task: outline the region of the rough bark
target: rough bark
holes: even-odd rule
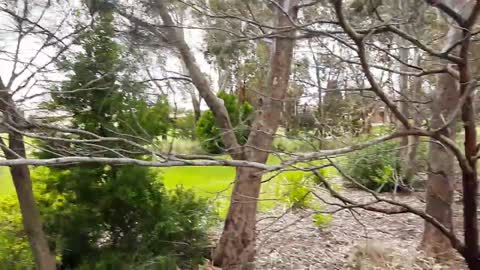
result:
[[[250,168],[237,168],[235,182],[231,198],[231,202],[221,238],[214,255],[214,264],[220,266],[224,269],[254,269],[256,231],[255,227],[258,198],[261,184],[261,170]]]
[[[447,228],[452,228],[452,206],[455,183],[454,166],[454,158],[453,154],[437,141],[431,141],[428,160],[429,172],[427,180],[426,199],[426,212],[439,221]],[[432,128],[441,128],[444,124],[444,115],[450,115],[454,108],[456,103],[451,101],[458,100],[458,84],[454,78],[447,74],[439,74],[437,80],[437,87],[432,109],[432,117],[431,122]],[[429,222],[425,222],[424,232],[421,244],[422,249],[432,256],[440,259],[445,258],[452,254],[452,251],[449,239],[445,236]],[[452,121],[449,127],[443,130],[442,134],[454,140],[456,135],[456,121]]]
[[[430,145],[429,160],[430,171],[428,176],[426,197],[427,201],[426,212],[435,218],[448,228],[453,230],[452,213],[452,204],[455,187],[454,168],[454,157],[447,149],[436,141],[432,141]],[[459,99],[460,89],[458,79],[449,74],[440,74],[437,78],[437,87],[433,104],[431,127],[437,129],[445,125],[445,121],[451,116]],[[468,242],[478,241],[478,228],[476,228],[476,199],[468,200],[470,193],[475,192],[471,188],[477,185],[476,172],[467,172],[463,168],[464,197],[464,213],[465,221],[469,220],[465,225],[465,240],[466,250],[468,250]],[[422,239],[421,246],[428,254],[439,259],[446,259],[452,251],[450,241],[430,223],[425,222],[424,234]],[[467,98],[462,113],[462,119],[465,124],[465,148],[468,159],[475,154],[469,153],[472,147],[471,143],[476,141],[471,136],[476,134],[468,126],[473,109],[471,107],[471,98]],[[445,50],[449,48],[463,38],[461,28],[452,23],[449,29]],[[455,1],[451,8],[463,17],[467,17],[470,10],[464,6],[470,1],[466,0]],[[440,132],[454,140],[456,133],[456,119],[449,126]],[[475,216],[473,236],[475,239],[469,239],[467,232],[471,215]],[[451,52],[457,55],[461,54],[458,48]],[[469,247],[476,250],[478,255],[478,243],[475,247]],[[468,256],[473,257],[466,252],[465,256],[468,264]],[[471,212],[470,205],[475,209],[475,213]]]
[[[181,32],[176,30],[174,23],[163,1],[157,1],[157,5],[161,18],[166,26],[165,31],[170,42],[178,50],[196,88],[214,114],[217,124],[223,129],[223,141],[230,155],[235,159],[240,159],[265,163],[273,140],[273,136],[278,128],[283,107],[283,101],[287,92],[294,47],[294,30],[281,32],[282,36],[276,37],[272,47],[271,65],[266,90],[259,99],[259,107],[247,142],[242,148],[237,142],[225,107],[222,101],[216,97],[206,77],[201,71]],[[225,223],[224,230],[214,255],[214,263],[226,269],[247,269],[252,268],[255,255],[255,230],[257,203],[261,182],[261,170],[250,168],[237,168],[235,181],[229,210]],[[292,20],[296,19],[298,0],[282,0],[277,3],[284,11],[277,10],[276,27],[281,28],[292,26]]]
[[[56,268],[55,256],[50,251],[46,235],[43,230],[39,209],[36,204],[32,188],[32,184],[29,170],[27,165],[18,165],[16,166],[11,166],[10,170],[19,202],[22,216],[22,221],[24,230],[28,238],[37,269],[42,270],[52,270]],[[25,147],[23,139],[21,135],[13,133],[9,133],[9,148],[20,156],[25,157]],[[16,159],[11,153],[4,151],[4,152],[8,159]]]
[[[16,165],[10,167],[10,171],[15,188],[21,211],[23,227],[29,241],[33,256],[35,261],[36,269],[41,270],[52,270],[56,268],[55,256],[50,251],[46,235],[43,230],[40,213],[35,201],[29,169],[27,165]],[[25,144],[23,138],[20,134],[13,132],[9,132],[9,144],[7,149],[4,143],[2,148],[5,156],[8,159],[26,158]],[[13,101],[0,78],[0,87],[2,94],[0,102],[0,109],[3,113],[5,118],[13,122],[13,124],[20,122],[21,118],[14,106]]]
[[[255,225],[256,207],[261,181],[261,177],[258,170],[248,169],[238,169],[231,203],[222,235],[214,255],[214,264],[227,269],[251,269],[255,254]],[[287,93],[293,55],[293,50],[295,43],[293,38],[294,30],[283,34],[287,36],[276,38],[272,50],[270,68],[266,90],[259,103],[262,104],[253,123],[250,135],[245,146],[245,156],[247,160],[265,163],[268,157],[268,151],[270,150],[274,135],[279,125],[283,108],[283,101]],[[277,20],[276,24],[278,28],[291,26],[291,19],[295,19],[297,14],[296,6],[299,1],[279,1],[279,3],[289,15],[277,10]]]

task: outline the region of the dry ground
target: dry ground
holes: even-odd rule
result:
[[[346,210],[335,213],[332,221],[327,228],[319,229],[312,221],[311,210],[286,211],[282,209],[277,209],[271,212],[260,215],[258,225],[259,234],[258,247],[257,269],[283,269],[287,270],[314,269],[363,269],[449,269],[456,270],[466,269],[461,260],[452,261],[447,265],[436,264],[430,259],[423,256],[417,249],[423,231],[423,220],[411,214],[389,215],[358,210],[354,213]],[[421,193],[397,196],[398,201],[406,202],[420,209],[425,209]],[[341,193],[360,202],[369,200],[368,193],[351,189],[344,189]],[[335,202],[326,192],[319,191],[325,200]],[[459,211],[460,205],[456,204],[456,219],[461,219]],[[324,206],[323,210],[333,210],[334,206]]]

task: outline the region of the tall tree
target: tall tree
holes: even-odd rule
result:
[[[214,114],[217,124],[223,132],[223,142],[229,154],[235,159],[265,163],[276,131],[280,123],[280,116],[283,109],[283,101],[287,92],[293,55],[294,41],[293,36],[295,31],[291,29],[282,33],[274,38],[267,84],[264,91],[259,98],[258,110],[247,142],[244,146],[240,146],[237,140],[225,106],[216,96],[205,75],[203,74],[181,32],[177,30],[166,5],[163,1],[156,1],[156,5],[166,29],[167,37],[170,43],[177,48],[187,68],[194,84],[202,97]],[[236,175],[230,205],[222,235],[214,255],[214,263],[226,269],[247,269],[252,267],[255,256],[255,244],[256,234],[255,227],[257,206],[261,183],[261,170],[252,168],[238,167],[236,171]],[[275,28],[287,28],[291,26],[297,15],[297,1],[282,0],[277,3]]]
[[[427,183],[426,200],[427,198],[426,212],[442,223],[446,228],[453,229],[453,212],[452,205],[456,182],[455,175],[454,157],[450,150],[444,147],[436,141],[431,141],[428,160],[429,168]],[[431,126],[435,129],[443,128],[441,134],[453,140],[456,138],[456,126],[457,122],[456,117],[446,120],[446,116],[451,116],[455,112],[457,105],[454,101],[459,100],[459,87],[458,79],[448,72],[437,75],[436,88],[434,94],[434,100],[432,103],[432,113]],[[429,222],[425,222],[425,227],[421,245],[423,249],[431,255],[441,259],[446,257],[446,253],[451,250],[451,244],[450,240]],[[446,43],[443,49],[446,50],[453,48],[452,53],[458,56],[460,52],[460,48],[456,44],[462,37],[462,30],[453,24],[449,27]],[[459,1],[441,1],[447,2],[447,6],[460,14],[464,17],[467,17],[469,12],[465,6],[468,0],[463,0]],[[449,64],[444,62],[444,65]]]
[[[196,201],[187,193],[177,190],[172,199],[155,174],[145,167],[107,165],[100,163],[54,167],[37,180],[47,184],[40,201],[49,206],[58,199],[65,202],[54,209],[45,208],[46,226],[52,237],[56,238],[62,261],[62,267],[73,269],[85,265],[96,268],[108,267],[127,268],[158,256],[179,257],[181,261],[195,263],[201,250],[206,246],[206,235],[202,233],[203,227],[199,225],[205,213],[202,201]],[[84,131],[72,137],[78,141],[87,140],[93,133],[105,139],[95,144],[72,143],[60,146],[50,143],[43,145],[44,152],[39,155],[62,155],[72,153],[83,155],[90,153],[105,157],[121,156],[145,160],[144,154],[118,138],[124,138],[141,145],[155,140],[157,136],[166,134],[169,123],[169,113],[168,104],[162,95],[156,100],[144,94],[145,86],[141,83],[136,83],[133,68],[123,58],[128,58],[115,38],[114,19],[112,10],[99,10],[91,30],[83,34],[79,41],[82,45],[83,51],[61,66],[69,76],[53,94],[53,101],[48,105],[68,114],[69,128]],[[176,243],[185,241],[190,237],[188,246],[178,247]]]

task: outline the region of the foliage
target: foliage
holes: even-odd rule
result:
[[[17,198],[14,195],[0,196],[0,213],[1,217],[0,224],[0,269],[34,269],[33,259],[26,234],[23,230],[22,222],[20,210]]]
[[[331,214],[327,214],[319,213],[318,214],[314,214],[312,218],[314,223],[318,228],[323,229],[327,228],[330,224],[332,222],[333,218]]]
[[[209,224],[210,211],[205,200],[195,198],[192,192],[178,188],[170,192],[165,189],[157,174],[144,167],[128,166],[108,166],[94,163],[71,166],[64,166],[53,169],[39,168],[32,177],[39,186],[39,197],[46,230],[52,237],[53,243],[62,256],[62,267],[97,269],[127,269],[149,260],[172,261],[183,268],[199,264],[206,254],[207,240],[206,230]],[[113,15],[107,11],[99,14],[92,31],[88,31],[80,39],[83,49],[73,60],[64,62],[62,68],[69,73],[68,79],[59,86],[49,105],[69,112],[72,116],[70,120],[74,128],[105,137],[124,136],[142,145],[147,141],[155,141],[158,136],[166,136],[171,124],[167,99],[163,96],[153,101],[145,92],[145,85],[134,82],[135,69],[123,59],[128,57],[114,38]],[[99,152],[98,149],[122,149],[124,156],[140,159],[145,158],[142,154],[130,150],[139,150],[121,141],[101,142],[101,147],[82,144],[69,144],[62,147],[67,151],[88,154],[95,150],[98,155],[109,157],[115,155],[114,151]],[[82,133],[71,136],[78,139],[90,138]],[[55,145],[46,145],[51,149],[55,149]]]
[[[309,152],[314,151],[319,148],[317,148],[317,142],[312,142],[311,139],[307,138],[303,139],[293,139],[282,137],[275,137],[272,144],[273,149],[284,152],[294,153]]]
[[[283,202],[287,204],[287,206],[293,209],[297,209],[306,208],[310,207],[311,202],[313,198],[310,189],[311,184],[310,177],[306,176],[304,172],[289,172],[284,174],[280,181],[279,188],[277,192]]]
[[[83,52],[76,55],[74,59],[62,61],[61,68],[68,74],[68,79],[55,89],[51,102],[46,104],[47,107],[64,110],[72,113],[72,120],[73,127],[93,132],[102,136],[119,136],[119,134],[130,135],[129,140],[138,137],[150,140],[161,134],[165,134],[172,123],[169,118],[169,106],[165,96],[160,96],[154,101],[144,93],[145,84],[134,82],[133,78],[136,67],[130,66],[127,61],[121,59],[130,57],[122,51],[122,47],[114,40],[113,17],[112,13],[104,13],[99,19],[91,31],[86,31],[81,37]]]
[[[185,139],[194,140],[196,136],[195,127],[196,123],[195,122],[195,116],[193,112],[189,112],[184,115],[184,116],[175,118],[174,120],[173,127],[174,134],[172,135],[176,138],[180,138]]]
[[[62,262],[64,266],[77,267],[82,264],[95,265],[109,265],[116,269],[161,256],[173,257],[176,262],[182,265],[199,264],[205,254],[208,243],[206,233],[211,215],[207,202],[202,199],[197,199],[191,191],[180,188],[167,192],[162,183],[150,180],[159,178],[146,168],[129,166],[117,167],[86,166],[69,170],[59,170],[44,168],[36,169],[33,177],[38,186],[39,200],[45,219],[45,229],[55,240],[56,248],[62,251]]]
[[[349,155],[347,161],[347,166],[348,174],[352,177],[359,183],[370,189],[383,192],[392,190],[395,186],[395,179],[397,175],[399,175],[401,162],[398,157],[398,143],[392,142],[387,142],[372,146],[360,151],[355,152]]]
[[[236,136],[240,144],[244,144],[247,140],[250,132],[249,127],[251,123],[251,116],[253,112],[253,107],[247,102],[240,104],[237,97],[234,95],[221,91],[217,96],[223,100],[232,124]],[[198,138],[201,142],[202,147],[206,152],[214,154],[219,154],[224,152],[224,146],[222,140],[222,136],[220,128],[217,125],[212,111],[208,110],[203,113],[197,123],[196,131]]]

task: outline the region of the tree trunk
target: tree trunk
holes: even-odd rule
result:
[[[479,269],[478,251],[477,204],[476,200],[477,188],[476,159],[471,157],[476,156],[476,136],[472,97],[468,97],[462,108],[462,119],[464,123],[465,137],[465,156],[473,169],[473,173],[462,169],[465,244],[464,258],[471,269]],[[435,218],[448,228],[453,230],[452,211],[451,207],[455,188],[454,169],[454,162],[453,155],[437,142],[432,142],[430,146],[429,161],[430,171],[427,183],[427,201],[426,212]],[[460,75],[458,79],[448,74],[438,74],[437,88],[435,92],[436,97],[433,103],[432,114],[432,128],[438,128],[444,125],[445,121],[453,112],[459,97],[460,92],[464,92],[469,83],[459,84],[457,81],[470,82],[470,73],[468,69],[469,63],[459,65]],[[426,221],[421,247],[430,255],[440,259],[447,259],[445,255],[451,253],[451,244],[444,235]],[[468,47],[470,40],[467,33],[463,33],[462,28],[452,23],[449,29],[447,43],[444,49],[448,49],[462,40],[462,49],[457,48],[451,52],[460,56],[463,60],[468,59]],[[469,17],[472,9],[470,5],[476,1],[462,0],[454,2],[451,8],[464,18]],[[456,129],[456,121],[452,121],[449,127],[441,131],[444,135],[455,141]]]
[[[169,13],[164,1],[157,0],[156,6],[165,26],[164,30],[170,43],[177,48],[195,86],[215,116],[216,122],[222,131],[223,142],[228,152],[232,158],[265,163],[273,140],[273,136],[278,128],[283,107],[283,101],[287,92],[295,42],[294,37],[295,30],[292,26],[292,19],[296,20],[298,0],[283,0],[277,2],[284,10],[276,9],[276,27],[283,28],[292,27],[290,31],[283,31],[275,38],[274,42],[266,91],[259,99],[259,107],[246,144],[242,146],[238,143],[226,109],[222,101],[213,92],[205,74],[203,74],[181,32],[174,28],[175,24]],[[232,199],[221,239],[215,252],[214,259],[215,264],[226,269],[244,269],[252,268],[255,254],[255,228],[257,203],[261,182],[261,170],[248,168],[238,168],[232,195]]]
[[[50,251],[46,235],[43,230],[40,214],[36,204],[33,192],[29,169],[26,165],[10,166],[10,171],[15,188],[20,207],[22,218],[23,228],[28,237],[32,253],[35,261],[36,269],[41,270],[52,270],[56,268],[55,256]],[[23,118],[19,115],[12,98],[0,77],[0,92],[3,93],[0,98],[0,109],[3,113],[5,119],[9,119],[14,125],[22,122]],[[6,159],[26,158],[25,144],[22,135],[15,132],[9,132],[9,148],[7,149],[1,138],[0,141],[3,145],[2,149]]]
[[[34,256],[36,268],[40,270],[54,270],[56,267],[55,257],[50,251],[46,235],[43,230],[39,211],[36,204],[32,188],[32,184],[28,167],[25,165],[19,165],[17,166],[12,166],[10,170],[18,198],[21,211],[24,230],[28,237],[33,256]],[[26,157],[25,147],[22,135],[11,132],[9,135],[9,141],[10,149],[18,155],[22,157]],[[16,157],[11,153],[7,151],[3,151],[8,159],[15,159]]]
[[[408,136],[407,144],[407,148],[405,152],[405,159],[402,178],[407,180],[411,182],[418,170],[417,157],[417,153],[420,140],[419,136]],[[420,99],[422,90],[422,78],[418,77],[414,77],[410,82],[409,91],[410,96],[414,101],[418,101]],[[416,127],[421,125],[419,113],[420,109],[416,108],[418,109],[411,114],[411,117]],[[420,66],[420,52],[419,48],[414,50],[413,65],[416,66]]]
[[[218,245],[221,248],[217,248],[214,258],[214,264],[220,266],[224,269],[254,269],[253,263],[255,256],[256,223],[257,199],[259,195],[261,183],[261,173],[258,169],[248,168],[236,168],[236,174],[235,183],[231,197],[231,202],[225,222],[222,236]]]
[[[411,151],[410,147],[409,140],[411,136],[405,136],[400,138],[400,149],[399,153],[401,164],[401,179],[405,185],[409,185],[410,181],[407,171],[410,171],[409,154]],[[408,80],[409,79],[407,75],[399,75],[399,88],[400,99],[399,110],[405,117],[410,118],[408,102],[410,94]],[[409,68],[405,65],[409,63],[409,49],[404,46],[403,42],[399,42],[399,59],[404,63],[400,63],[400,70],[404,72],[408,72]]]
[[[238,168],[234,186],[229,210],[222,235],[214,255],[214,264],[225,269],[252,269],[255,256],[255,234],[257,202],[261,184],[261,173],[258,169],[246,168]],[[259,108],[247,142],[244,148],[243,158],[250,161],[265,163],[275,134],[279,125],[283,108],[283,102],[287,93],[295,42],[293,38],[295,30],[283,33],[284,37],[277,37],[272,47],[270,68],[266,93],[259,98],[261,106]],[[283,7],[284,12],[277,10],[277,27],[288,27],[292,25],[291,19],[296,19],[297,13],[297,0],[281,0],[278,4]],[[284,11],[288,12],[288,16],[285,15]]]
[[[455,183],[454,168],[454,156],[442,145],[436,141],[431,141],[428,160],[429,164],[429,172],[427,181],[426,200],[426,212],[442,223],[446,228],[452,228],[452,206]],[[455,102],[451,102],[458,100],[458,84],[454,78],[447,74],[440,74],[438,77],[436,95],[433,103],[431,124],[433,129],[438,128],[444,125],[444,116],[451,114],[455,106]],[[422,249],[429,255],[441,259],[448,259],[447,255],[451,255],[452,251],[450,242],[441,232],[428,222],[425,222],[424,232],[421,244]],[[456,135],[456,121],[453,121],[450,126],[442,131],[442,134],[454,140]]]

